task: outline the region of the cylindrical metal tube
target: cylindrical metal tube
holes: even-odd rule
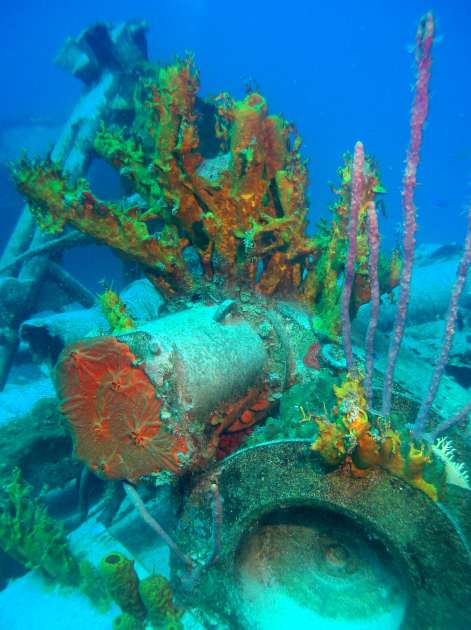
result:
[[[96,472],[108,478],[135,480],[146,475],[167,471],[178,474],[202,466],[215,455],[221,433],[242,416],[249,425],[269,409],[269,371],[285,351],[275,334],[269,343],[262,339],[256,327],[238,314],[222,317],[220,307],[196,306],[192,309],[167,316],[115,337],[100,337],[84,340],[66,348],[59,359],[56,369],[56,382],[63,412],[74,435],[76,454]]]
[[[148,349],[149,354],[144,357],[144,369],[154,383],[158,397],[164,399],[168,405],[173,407],[170,411],[186,417],[188,422],[201,421],[209,417],[221,406],[238,400],[252,387],[260,385],[267,356],[265,346],[256,331],[243,319],[237,318],[220,322],[215,320],[216,307],[196,307],[150,323],[141,329],[150,335],[151,339]],[[129,345],[133,346],[132,339],[128,339]]]

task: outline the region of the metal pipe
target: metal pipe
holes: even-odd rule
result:
[[[292,356],[295,328],[304,328],[294,319],[289,320],[265,305],[239,305],[230,302],[210,307],[200,305],[153,321],[118,336],[87,339],[67,347],[60,357],[56,370],[56,383],[62,407],[75,439],[76,456],[105,478],[135,480],[144,476],[171,473],[179,474],[205,466],[215,455],[221,433],[242,430],[264,417],[277,402],[280,394],[293,380],[296,366]],[[286,342],[291,333],[291,344]]]

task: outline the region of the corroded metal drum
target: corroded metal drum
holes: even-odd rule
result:
[[[201,468],[214,459],[222,434],[245,430],[266,415],[276,405],[281,394],[293,380],[296,369],[296,340],[306,334],[300,312],[294,310],[295,315],[280,314],[265,304],[235,307],[235,303],[229,301],[212,307],[198,306],[161,318],[120,335],[87,338],[66,347],[59,358],[55,372],[55,378],[62,409],[74,437],[76,456],[104,478],[135,481],[151,474],[157,482],[165,481],[169,474],[180,474]]]
[[[267,443],[237,452],[200,480],[185,503],[177,533],[180,546],[201,561],[210,556],[214,526],[208,485],[217,477],[223,504],[221,551],[218,562],[205,572],[188,593],[186,570],[173,558],[173,581],[183,600],[221,618],[221,623],[231,628],[286,628],[293,618],[300,619],[300,627],[325,627],[322,623],[344,620],[350,627],[442,630],[446,628],[467,628],[471,614],[471,559],[463,542],[471,533],[471,508],[463,493],[454,498],[462,510],[462,530],[450,513],[446,514],[425,495],[379,468],[360,479],[325,468],[306,442],[293,440]]]

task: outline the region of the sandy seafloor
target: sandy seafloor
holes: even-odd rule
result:
[[[84,595],[75,590],[49,586],[37,572],[29,572],[25,576],[11,581],[8,587],[0,593],[0,629],[5,630],[94,630],[111,630],[112,620],[121,612],[115,604],[106,613],[96,610]],[[250,619],[256,618],[257,622],[249,627],[253,630],[290,630],[294,628],[308,628],[312,630],[394,630],[399,629],[404,610],[401,606],[396,606],[387,612],[368,619],[336,619],[323,617],[297,603],[275,582],[268,587],[260,582],[243,577],[241,584],[247,604],[243,613]],[[92,519],[73,532],[70,539],[74,552],[84,553],[95,564],[110,550],[127,552],[101,525]],[[203,626],[189,611],[182,619],[185,630],[203,630]],[[137,561],[135,565],[139,577],[144,578],[149,574]],[[168,564],[163,562],[161,567],[154,567],[157,573],[168,575]]]
[[[6,589],[0,592],[0,629],[5,630],[77,630],[85,628],[89,630],[109,630],[112,626],[112,619],[120,613],[119,608],[114,604],[107,613],[100,612],[92,606],[87,597],[76,590],[56,586],[51,588],[37,572],[29,572],[25,576],[11,581]],[[104,555],[112,550],[125,551],[117,542],[109,536],[103,526],[93,521],[88,521],[69,536],[73,551],[85,553],[92,562],[98,562]],[[147,573],[137,564],[136,569],[144,578]]]
[[[42,578],[35,573],[30,572],[23,577],[12,582],[7,589],[0,593],[0,627],[4,630],[84,630],[111,630],[112,621],[120,612],[117,606],[113,606],[107,613],[102,613],[93,608],[86,597],[75,591],[70,591],[57,587],[53,589],[46,587]],[[262,588],[247,609],[246,614],[253,613],[257,615],[257,625],[251,626],[252,630],[291,630],[295,628],[308,628],[312,630],[396,630],[400,625],[403,611],[399,608],[387,614],[370,619],[340,619],[324,618],[307,609],[300,606],[283,592],[274,586],[271,593]],[[189,613],[182,618],[185,630],[202,630],[203,626]],[[253,596],[258,587],[253,585]]]

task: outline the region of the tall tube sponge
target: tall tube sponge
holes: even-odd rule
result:
[[[417,171],[419,163],[424,124],[428,115],[429,101],[428,89],[432,59],[431,54],[434,35],[434,21],[431,13],[427,13],[420,22],[418,28],[416,36],[416,49],[417,77],[415,85],[415,94],[412,108],[410,125],[411,135],[406,161],[406,166],[403,181],[402,203],[404,212],[403,239],[403,261],[400,280],[400,291],[389,351],[383,392],[382,409],[382,416],[389,416],[391,409],[391,402],[394,373],[405,327],[410,291],[412,269],[414,260],[416,224],[416,209],[414,201],[414,194],[417,181]]]
[[[456,272],[456,278],[453,286],[445,322],[445,328],[440,353],[433,371],[429,388],[426,396],[422,402],[412,432],[413,437],[418,440],[423,439],[428,415],[439,386],[448,358],[454,336],[459,302],[471,263],[471,202],[468,209],[467,232],[462,256]],[[439,424],[430,435],[430,439],[435,439],[438,435],[463,419],[471,412],[471,401],[455,416]]]
[[[450,418],[444,420],[436,427],[433,430],[428,436],[429,442],[435,442],[436,438],[440,435],[448,430],[457,424],[465,420],[471,413],[471,400],[465,406],[458,411],[455,415]]]
[[[370,201],[367,208],[368,244],[369,253],[368,270],[370,280],[371,300],[371,315],[367,330],[365,344],[365,393],[368,406],[371,409],[373,393],[372,390],[374,355],[374,341],[379,318],[380,298],[380,290],[378,274],[378,262],[380,238],[378,226],[378,221],[375,203]]]
[[[350,303],[355,273],[355,262],[357,250],[357,235],[358,221],[361,204],[363,188],[364,148],[361,142],[355,143],[352,172],[352,185],[350,219],[348,229],[348,250],[344,281],[341,298],[341,308],[342,330],[343,343],[347,366],[350,371],[353,367],[353,358],[351,337],[350,308]]]

